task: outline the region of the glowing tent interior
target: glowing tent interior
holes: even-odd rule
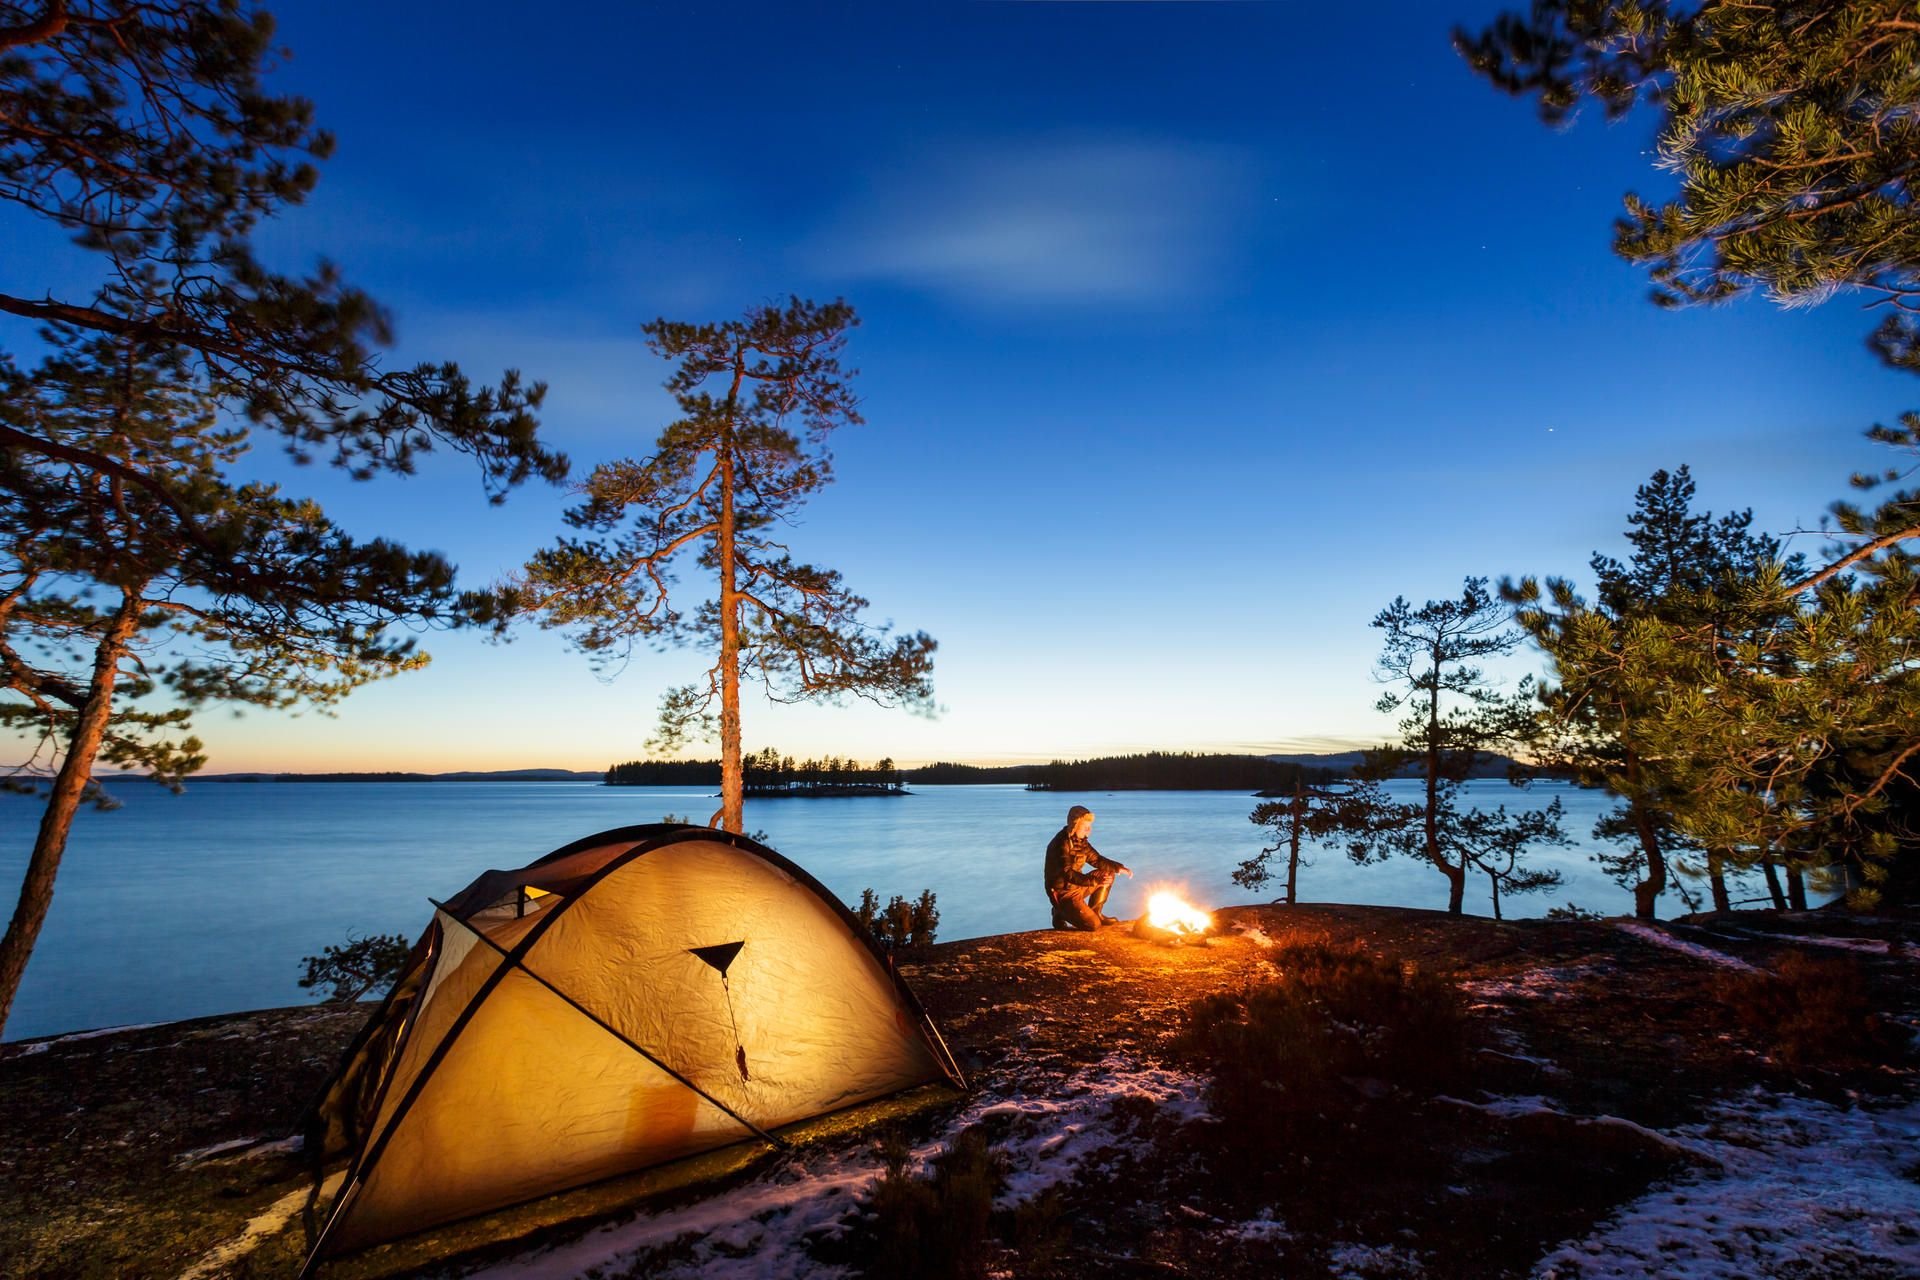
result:
[[[438,909],[392,991],[353,1044],[314,1110],[307,1142],[318,1158],[353,1157],[307,1267],[354,1249],[743,1140],[775,1141],[770,1130],[932,1081],[965,1082],[937,1031],[873,941],[833,895],[798,866],[749,839],[704,827],[657,825],[617,829],[574,842],[518,871],[488,871]]]

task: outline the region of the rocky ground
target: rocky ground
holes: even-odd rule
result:
[[[806,1130],[785,1154],[747,1149],[343,1259],[322,1275],[723,1276],[886,1274],[917,1228],[890,1207],[918,1195],[937,1219],[980,1213],[979,1227],[957,1246],[919,1241],[929,1272],[1015,1276],[1792,1276],[1802,1280],[1920,1275],[1920,1114],[1909,1038],[1920,1026],[1920,920],[1752,913],[1650,926],[1598,921],[1491,921],[1400,909],[1311,906],[1229,908],[1208,946],[1167,947],[1114,928],[1097,935],[1039,932],[940,944],[904,969],[973,1080],[969,1095],[938,1089]],[[364,1014],[309,1007],[0,1046],[0,1276],[290,1276],[298,1270],[308,1169],[286,1136]],[[1261,1147],[1224,1128],[1210,1101],[1211,1064],[1182,1035],[1195,1000],[1284,981],[1303,941],[1353,945],[1458,990],[1466,1031],[1463,1066],[1429,1089],[1358,1074],[1335,1081],[1334,1103],[1299,1140]],[[1790,1029],[1822,1011],[1869,1029],[1860,1053],[1822,1054]],[[1846,989],[1757,985],[1812,956],[1855,976]]]

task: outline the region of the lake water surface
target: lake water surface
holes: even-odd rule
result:
[[[354,933],[420,933],[430,915],[429,897],[446,898],[487,868],[513,868],[585,835],[674,814],[703,820],[716,805],[707,789],[607,787],[594,783],[202,783],[175,797],[152,785],[115,784],[123,809],[80,814],[62,868],[53,907],[4,1034],[11,1040],[121,1023],[159,1021],[302,1002],[300,959]],[[1246,818],[1256,801],[1239,792],[1031,793],[1018,786],[925,787],[910,796],[750,802],[746,824],[852,904],[866,886],[885,897],[936,891],[942,940],[1045,927],[1049,911],[1040,885],[1042,849],[1073,803],[1096,810],[1095,846],[1137,871],[1117,886],[1109,912],[1131,917],[1150,886],[1175,885],[1204,907],[1268,900],[1282,892],[1281,879],[1256,895],[1231,883],[1233,867],[1260,849],[1260,832]],[[1561,889],[1503,903],[1508,915],[1537,915],[1566,900],[1611,914],[1631,910],[1630,896],[1592,865],[1588,835],[1608,797],[1555,784],[1521,792],[1496,779],[1467,784],[1474,803],[1515,807],[1562,799],[1575,847],[1538,853],[1535,864],[1563,870]],[[1339,852],[1319,851],[1300,879],[1301,900],[1444,908],[1446,882],[1430,867],[1406,861],[1356,868]],[[41,808],[28,797],[0,794],[0,892],[9,913]],[[1469,882],[1468,911],[1490,912],[1484,883]]]

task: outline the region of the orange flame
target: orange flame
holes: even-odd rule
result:
[[[1213,924],[1210,915],[1191,906],[1174,892],[1163,890],[1152,894],[1148,901],[1147,919],[1150,925],[1161,930],[1198,934],[1209,931]]]

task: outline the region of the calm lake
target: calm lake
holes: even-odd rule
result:
[[[143,1023],[303,1002],[299,960],[353,933],[419,934],[430,914],[429,897],[445,898],[485,869],[516,867],[579,837],[672,814],[703,819],[716,807],[707,789],[605,787],[595,783],[202,783],[175,797],[152,785],[115,784],[121,810],[80,814],[62,868],[52,910],[5,1031],[10,1040],[124,1023]],[[748,804],[746,824],[852,904],[869,885],[884,897],[937,892],[942,940],[1045,927],[1050,917],[1040,885],[1042,849],[1073,803],[1096,810],[1095,846],[1137,872],[1119,883],[1108,911],[1131,917],[1150,886],[1177,885],[1203,907],[1269,900],[1282,892],[1283,878],[1258,896],[1231,883],[1231,870],[1260,847],[1259,832],[1246,819],[1256,800],[1237,792],[1029,793],[1019,786],[925,787],[903,798],[786,799]],[[1496,779],[1469,783],[1475,803],[1516,807],[1562,799],[1574,847],[1538,853],[1535,864],[1563,870],[1563,888],[1504,903],[1507,915],[1538,915],[1565,900],[1612,914],[1631,910],[1631,898],[1589,861],[1589,832],[1608,797],[1555,784],[1521,792]],[[1356,868],[1339,852],[1322,851],[1300,875],[1301,900],[1444,908],[1446,883],[1434,869],[1408,861]],[[41,809],[31,798],[0,794],[0,888],[9,914]],[[1489,913],[1484,883],[1469,882],[1468,911]]]

